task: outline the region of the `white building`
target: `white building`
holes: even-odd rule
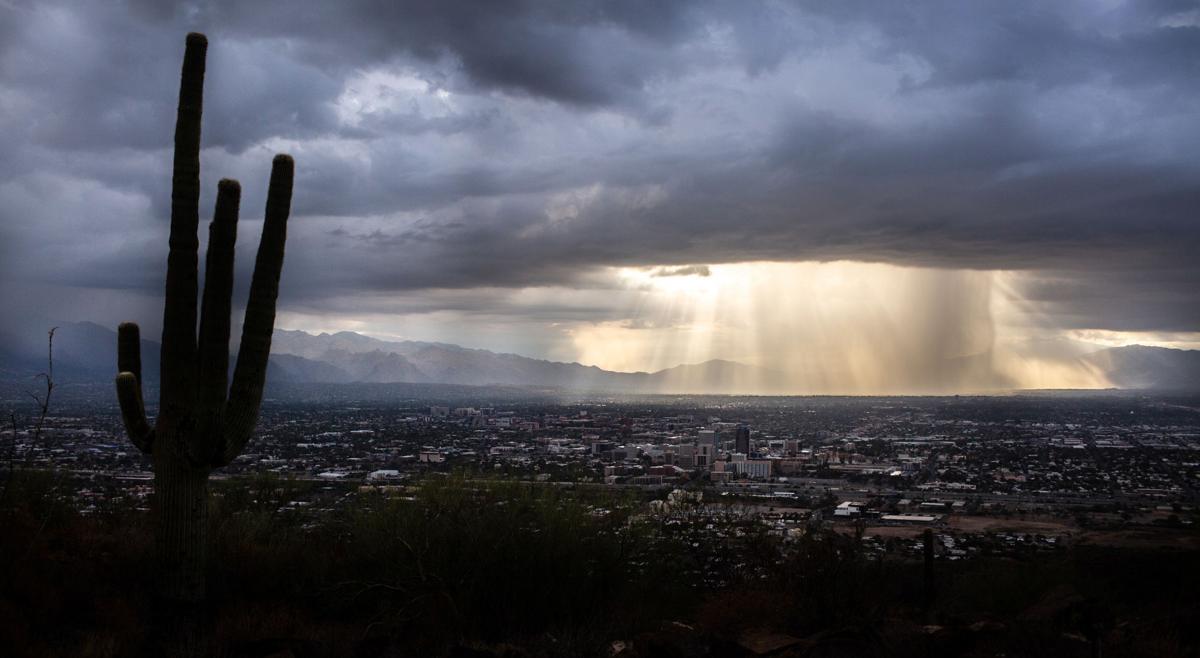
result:
[[[724,472],[729,472],[757,479],[766,479],[771,477],[773,461],[769,460],[744,460],[724,462],[719,461],[714,464],[713,471]]]

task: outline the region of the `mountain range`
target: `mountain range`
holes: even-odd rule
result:
[[[268,383],[428,383],[479,386],[495,385],[552,388],[582,391],[614,391],[630,393],[783,393],[793,389],[784,373],[726,360],[681,365],[654,372],[616,372],[577,363],[557,362],[442,343],[414,341],[386,341],[351,332],[312,334],[301,331],[276,329],[268,371]],[[1115,388],[1200,390],[1200,351],[1137,346],[1100,349],[1071,357],[1077,364],[1103,374]],[[54,336],[55,375],[61,381],[111,381],[115,368],[116,331],[97,324],[85,322],[61,325]],[[0,336],[0,379],[25,379],[46,369],[46,334],[24,332]],[[143,339],[143,369],[149,386],[157,383],[159,343]]]

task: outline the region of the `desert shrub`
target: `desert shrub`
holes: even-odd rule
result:
[[[378,630],[449,641],[472,637],[492,641],[507,637],[594,626],[608,619],[615,602],[629,594],[631,557],[640,548],[624,526],[621,514],[599,515],[593,507],[553,488],[511,484],[477,487],[460,480],[434,481],[420,489],[413,499],[387,498],[372,500],[346,518],[343,560],[346,579],[342,592],[353,605],[367,607]]]
[[[511,643],[536,656],[604,655],[611,640],[635,638],[668,622],[683,621],[704,637],[734,638],[749,630],[768,629],[810,639],[817,646],[866,646],[873,655],[960,655],[969,648],[984,655],[1087,655],[1091,636],[1099,636],[1114,655],[1188,655],[1199,646],[1195,592],[1200,583],[1200,557],[1187,553],[1086,548],[1021,560],[986,558],[937,565],[937,596],[931,609],[923,609],[919,562],[872,557],[852,538],[820,533],[786,541],[754,521],[731,513],[720,542],[711,539],[702,516],[645,514],[645,499],[599,490],[567,490],[516,482],[497,484],[440,475],[401,495],[365,493],[266,476],[221,480],[213,486],[209,620],[215,630],[217,656],[269,655],[281,651],[313,656],[439,656],[463,645]],[[59,486],[51,474],[21,474],[0,512],[0,644],[6,656],[130,656],[145,651],[147,622],[153,615],[152,537],[146,512],[133,509],[84,516],[49,495]],[[309,511],[294,501],[339,499],[334,509]],[[979,620],[1001,621],[1000,630],[977,632],[966,629]],[[952,629],[931,637],[921,628],[929,622]]]

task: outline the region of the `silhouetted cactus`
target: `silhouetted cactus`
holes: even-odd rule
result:
[[[263,229],[245,315],[241,344],[231,386],[228,381],[231,300],[240,186],[235,180],[220,180],[206,261],[206,279],[197,332],[199,160],[203,83],[207,42],[204,34],[188,34],[182,71],[176,127],[168,263],[161,352],[160,409],[153,426],[146,419],[143,402],[139,328],[130,322],[119,327],[117,392],[126,430],[133,444],[153,458],[155,496],[152,506],[156,528],[160,594],[168,603],[195,604],[204,596],[208,478],[212,469],[226,465],[238,455],[253,433],[261,401],[271,342],[293,182],[294,165],[290,155],[277,155],[273,161]]]
[[[926,528],[923,533],[923,590],[924,606],[927,611],[931,609],[935,598],[935,593],[934,539],[933,530]]]

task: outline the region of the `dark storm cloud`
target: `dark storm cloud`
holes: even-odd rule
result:
[[[1115,331],[1178,332],[1194,332],[1200,324],[1200,308],[1195,298],[1196,271],[1191,268],[1146,269],[1109,272],[1089,270],[1084,277],[1078,272],[1047,272],[1037,279],[1028,281],[1020,291],[1036,308],[1050,312],[1058,326],[1081,329],[1102,328]]]
[[[1195,25],[1195,2],[1124,2],[1108,3],[1081,1],[1046,3],[1009,2],[998,0],[964,3],[947,0],[919,3],[883,3],[864,0],[829,3],[805,3],[805,9],[839,26],[858,25],[878,32],[877,55],[883,57],[914,55],[929,63],[933,71],[929,79],[913,86],[953,86],[1008,82],[1029,83],[1046,88],[1092,79],[1111,80],[1131,87],[1191,81],[1200,52],[1200,38]]]
[[[203,30],[247,39],[282,38],[299,42],[294,56],[326,68],[350,69],[393,61],[402,55],[433,63],[452,57],[474,85],[523,93],[586,106],[609,104],[634,95],[652,78],[679,66],[674,59],[660,57],[663,48],[686,37],[701,24],[689,19],[688,2],[670,1],[647,3],[634,0],[570,2],[511,0],[463,2],[363,0],[307,5],[301,11],[286,3],[250,3],[222,0],[207,2],[160,3],[153,1],[134,3],[134,8],[152,23],[172,25],[184,22]]]
[[[256,235],[271,152],[288,149],[300,163],[285,288],[296,307],[344,312],[357,296],[396,294],[420,309],[485,307],[478,298],[445,290],[556,285],[584,288],[613,285],[596,271],[605,266],[654,266],[674,274],[699,274],[704,264],[749,260],[862,260],[950,268],[1014,269],[1045,273],[1024,292],[1071,327],[1186,331],[1200,328],[1199,280],[1200,136],[1200,8],[1196,3],[880,2],[404,2],[280,3],[223,1],[126,3],[13,3],[0,7],[0,269],[5,278],[104,288],[134,287],[156,295],[161,283],[170,145],[182,33],[200,29],[210,35],[202,168],[207,192],[222,175],[243,180],[244,237]],[[606,312],[592,306],[563,312],[570,317]],[[252,249],[243,247],[239,264],[243,282]],[[426,305],[412,303],[416,291],[428,291]]]

